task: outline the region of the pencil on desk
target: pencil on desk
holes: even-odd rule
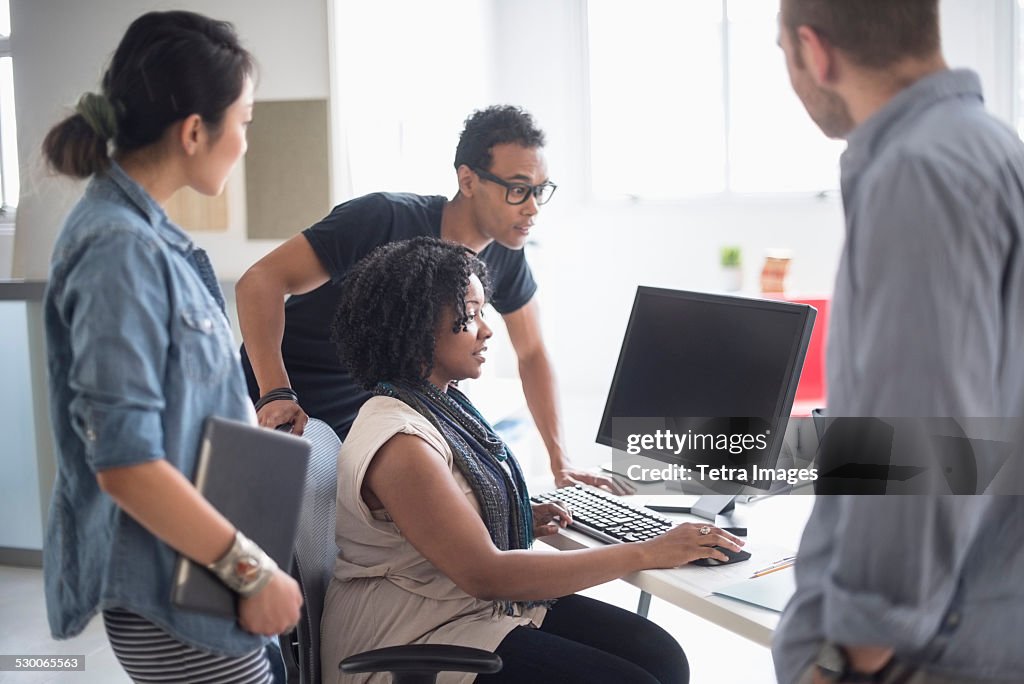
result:
[[[761,573],[761,572],[775,568],[777,566],[792,562],[796,560],[796,555],[791,555],[774,561],[768,565],[755,572],[755,574]]]
[[[754,572],[754,576],[758,575],[774,568],[788,564],[792,564],[795,560],[797,556],[793,555],[779,559],[760,569]]]
[[[792,567],[798,561],[792,560],[778,565],[774,565],[758,571],[751,575],[751,580],[758,578],[763,578],[764,575],[783,570],[788,567]]]

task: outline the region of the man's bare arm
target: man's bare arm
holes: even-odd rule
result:
[[[261,396],[273,389],[291,386],[281,353],[281,347],[285,325],[284,302],[286,295],[306,293],[320,287],[329,280],[329,274],[304,236],[300,234],[290,239],[251,266],[236,284],[237,313],[244,344],[256,378]],[[307,418],[305,412],[294,402],[283,400],[269,403],[258,412],[259,424],[272,427],[285,423],[292,423],[294,433],[302,434]]]
[[[519,361],[519,372],[528,407],[549,454],[551,468],[556,486],[564,486],[579,482],[604,488],[616,494],[632,493],[622,484],[609,477],[574,468],[565,453],[555,376],[541,333],[539,307],[535,299],[531,300],[519,309],[503,316],[510,339]]]

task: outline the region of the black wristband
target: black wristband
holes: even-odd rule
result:
[[[283,400],[293,401],[298,404],[298,395],[291,387],[283,387],[271,390],[262,396],[255,404],[255,410],[258,411],[265,405],[274,401]]]

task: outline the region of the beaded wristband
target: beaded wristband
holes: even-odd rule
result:
[[[255,407],[257,412],[265,405],[274,401],[283,400],[289,400],[298,403],[298,395],[291,387],[282,387],[270,391],[265,394],[256,402]]]

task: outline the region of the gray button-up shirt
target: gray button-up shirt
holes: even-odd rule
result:
[[[852,133],[842,160],[842,188],[848,231],[835,287],[828,349],[829,413],[834,416],[1024,417],[1024,254],[1024,147],[1016,134],[985,112],[978,76],[968,71],[941,71],[906,88]],[[820,497],[805,531],[796,564],[797,591],[781,622],[773,649],[779,682],[795,682],[825,639],[843,644],[892,646],[900,659],[967,678],[1019,680],[1024,676],[1024,650],[1018,646],[1024,620],[1024,498],[992,496]]]

